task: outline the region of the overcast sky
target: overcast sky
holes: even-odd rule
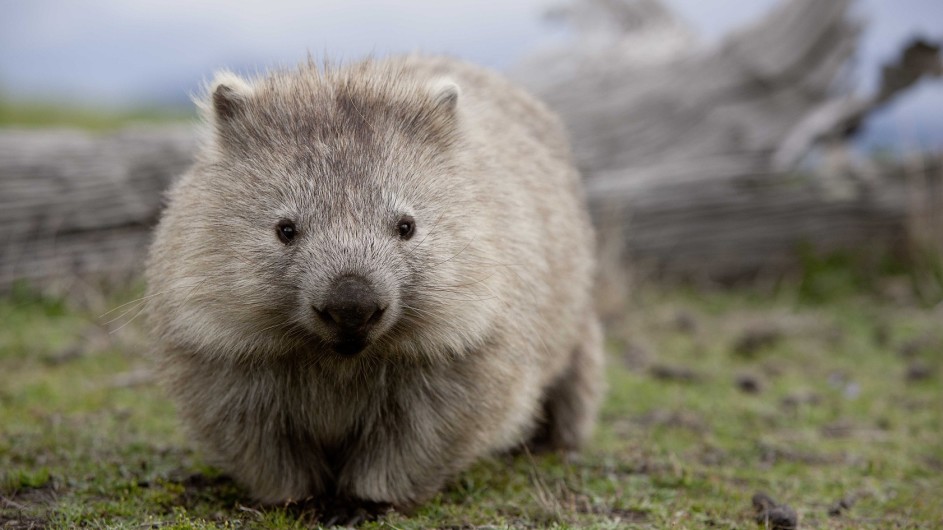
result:
[[[541,13],[561,0],[263,0],[235,1],[219,0],[0,0],[0,88],[8,97],[51,100],[99,105],[126,105],[182,103],[213,70],[224,66],[244,71],[297,62],[310,50],[316,56],[327,54],[340,59],[405,51],[445,52],[498,68],[506,68],[527,52],[561,37],[561,30],[542,20]],[[860,50],[856,75],[861,91],[873,89],[880,63],[892,59],[902,43],[916,33],[943,41],[943,0],[862,0],[855,11],[870,22]],[[931,142],[930,147],[943,147],[943,82],[924,83],[916,92],[876,120],[875,142],[897,137],[904,142]],[[749,22],[770,8],[775,0],[666,0],[710,45],[731,29]]]

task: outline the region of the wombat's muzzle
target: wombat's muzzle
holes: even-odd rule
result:
[[[366,338],[370,330],[381,320],[385,307],[382,307],[380,298],[364,277],[347,275],[338,278],[328,292],[324,305],[320,308],[313,305],[313,310],[322,323],[334,336],[334,349],[339,353],[353,355],[366,347]]]

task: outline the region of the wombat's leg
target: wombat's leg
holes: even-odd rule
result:
[[[163,372],[172,393],[176,397],[181,415],[187,419],[190,433],[198,440],[212,461],[249,490],[253,497],[265,503],[281,503],[323,493],[332,475],[322,451],[305,429],[304,421],[294,418],[290,413],[299,393],[294,391],[287,374],[274,371],[267,373],[261,369],[250,372],[228,364],[205,361],[193,356],[181,355],[162,365]]]
[[[290,437],[280,436],[268,438],[263,444],[245,444],[245,453],[237,456],[235,454],[226,467],[237,481],[247,486],[253,497],[266,504],[280,504],[290,501],[298,501],[326,493],[326,481],[330,479],[330,471],[324,464],[326,456],[315,446],[309,445],[305,447],[295,445],[298,441]]]
[[[221,412],[220,416],[230,420],[218,432],[215,442],[228,456],[228,468],[235,478],[247,486],[254,497],[265,503],[281,503],[300,500],[325,493],[333,475],[327,458],[319,443],[308,434],[305,425],[290,414],[292,403],[277,399],[266,400],[258,398],[231,402],[236,414]],[[246,407],[240,410],[236,407]]]
[[[586,324],[583,342],[574,349],[568,367],[547,391],[544,398],[544,415],[542,422],[528,446],[534,451],[559,450],[568,451],[578,449],[589,436],[593,428],[605,383],[602,372],[604,356],[601,327],[594,317]]]
[[[482,393],[473,383],[466,387],[461,384],[437,389],[434,384],[425,387],[417,382],[390,399],[389,405],[364,433],[339,476],[339,493],[363,500],[390,503],[400,510],[407,510],[429,498],[441,488],[445,481],[469,464],[479,454],[482,435],[490,423],[483,413],[489,406],[487,397],[474,398]]]
[[[404,420],[398,432],[391,430],[370,438],[371,447],[361,446],[356,451],[341,473],[338,492],[361,500],[389,503],[401,510],[410,508],[426,500],[438,491],[447,479],[467,464],[468,459],[462,457],[462,450],[439,438],[429,438],[430,432],[418,432],[404,427],[410,425],[409,420]],[[435,428],[429,425],[429,431]]]

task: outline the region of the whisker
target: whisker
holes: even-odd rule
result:
[[[133,316],[123,324],[117,328],[108,332],[110,335],[116,333],[135,320],[139,316],[145,311],[145,307],[141,307],[141,309]],[[142,302],[142,306],[144,305]]]
[[[104,326],[107,326],[112,323],[123,318],[125,316],[134,311],[138,309],[146,302],[137,300],[128,304],[124,304],[120,307],[123,307],[131,303],[136,303],[138,304],[129,308],[115,317],[103,323]]]
[[[443,261],[435,264],[429,267],[429,270],[432,270],[450,261],[455,258],[461,254],[469,247],[473,240],[469,240],[462,249],[455,254]]]
[[[117,306],[102,314],[96,318],[100,319],[122,308],[135,303],[144,301],[167,293],[168,289],[163,291],[140,297]],[[110,323],[111,321],[107,322]]]

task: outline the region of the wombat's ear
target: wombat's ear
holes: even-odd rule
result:
[[[219,71],[209,86],[209,104],[204,104],[203,107],[209,121],[219,126],[231,121],[242,113],[248,100],[252,94],[252,87],[240,77],[228,71]]]
[[[446,109],[453,112],[457,107],[461,90],[457,83],[449,78],[441,78],[434,81],[430,87],[433,100],[438,108]]]

